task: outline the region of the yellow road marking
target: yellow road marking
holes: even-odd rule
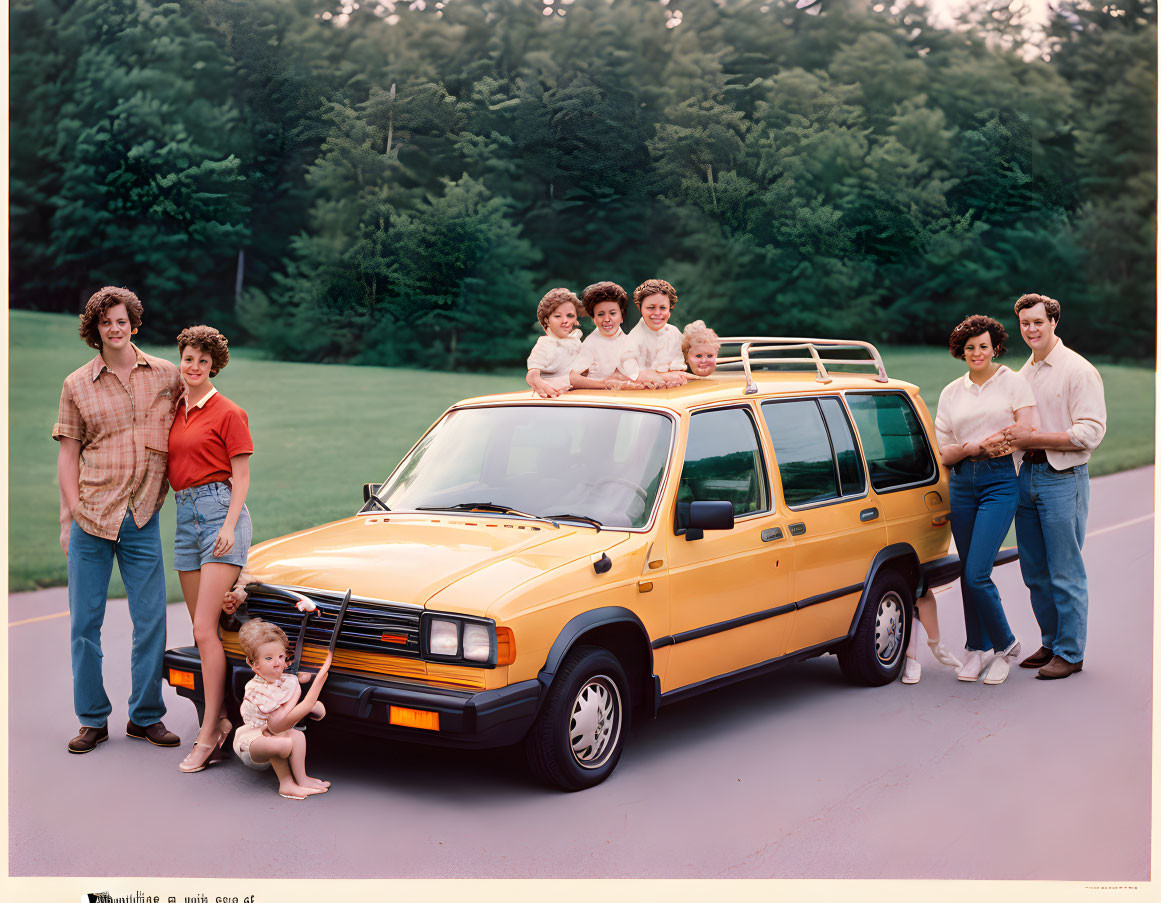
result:
[[[64,617],[69,615],[69,611],[65,611],[56,613],[30,618],[12,622],[9,622],[8,626],[13,627],[31,623]]]

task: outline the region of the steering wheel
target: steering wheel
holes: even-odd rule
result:
[[[647,494],[643,488],[629,480],[622,478],[611,477],[602,479],[596,482],[593,487],[594,492],[599,492],[601,487],[607,484],[616,484],[629,489],[637,495],[643,503],[646,503],[648,498]]]

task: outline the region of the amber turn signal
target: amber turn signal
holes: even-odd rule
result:
[[[511,628],[503,627],[496,627],[497,651],[497,666],[506,665],[513,663],[516,657],[516,646],[513,632]]]
[[[195,675],[191,672],[186,672],[171,668],[169,671],[169,683],[175,687],[183,687],[191,690],[195,689]]]
[[[933,527],[941,527],[947,525],[949,522],[949,517],[945,515],[940,517],[933,518],[931,523]]]
[[[389,719],[390,724],[435,731],[439,731],[439,713],[394,706],[390,706]]]

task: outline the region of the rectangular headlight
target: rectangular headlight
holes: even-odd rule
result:
[[[428,640],[428,652],[434,655],[455,656],[459,653],[459,638],[458,623],[454,621],[438,619],[431,619],[430,624],[430,630]]]
[[[466,660],[488,662],[491,656],[491,646],[490,631],[484,624],[466,623],[464,627],[463,640],[463,655]]]

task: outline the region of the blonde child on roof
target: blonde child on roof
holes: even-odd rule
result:
[[[233,746],[235,752],[244,764],[259,769],[271,766],[279,780],[279,795],[288,799],[302,800],[308,796],[326,792],[331,783],[307,776],[305,769],[305,734],[294,729],[295,724],[308,714],[317,720],[325,716],[325,709],[318,698],[332,662],[332,653],[328,654],[300,702],[300,684],[311,679],[311,674],[286,674],[288,642],[285,633],[276,625],[253,618],[242,625],[238,637],[246,658],[256,675],[247,683],[240,710],[244,723],[236,729]]]
[[[715,331],[707,327],[703,320],[696,320],[686,325],[681,338],[681,348],[684,359],[688,363],[691,373],[697,377],[707,377],[714,373],[721,342]]]
[[[617,284],[606,281],[587,286],[582,295],[582,303],[586,312],[593,318],[597,328],[582,342],[580,353],[572,365],[570,376],[571,385],[576,388],[621,388],[626,386],[641,387],[646,383],[653,384],[657,375],[643,371],[638,362],[635,345],[621,328],[628,301],[627,293]]]
[[[542,398],[556,397],[571,388],[570,377],[573,362],[580,352],[582,333],[577,324],[580,302],[574,293],[565,288],[554,288],[545,294],[538,304],[537,318],[546,334],[538,339],[528,358],[526,382]]]
[[[641,319],[629,333],[629,337],[635,344],[638,362],[642,369],[657,374],[659,382],[666,386],[681,386],[688,380],[684,373],[686,363],[682,354],[682,333],[668,321],[677,303],[677,293],[670,283],[662,279],[653,278],[645,281],[634,290],[633,299],[641,314]]]

